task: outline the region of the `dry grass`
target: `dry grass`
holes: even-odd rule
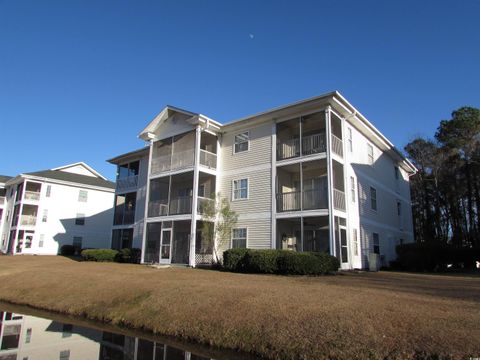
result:
[[[156,269],[137,265],[79,262],[60,257],[17,257],[0,258],[0,300],[71,314],[133,327],[147,329],[159,334],[178,337],[223,347],[238,349],[271,358],[413,358],[416,354],[450,356],[457,358],[480,357],[480,277],[422,275],[393,273],[368,273],[321,277],[289,277],[235,274],[204,270],[178,268]]]

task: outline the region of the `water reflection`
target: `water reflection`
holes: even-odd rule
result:
[[[0,311],[0,360],[43,360],[47,359],[64,360],[84,359],[133,360],[202,360],[207,358],[178,348],[147,340],[70,324],[61,323],[43,318],[20,314]]]

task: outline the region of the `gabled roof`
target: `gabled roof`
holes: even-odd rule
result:
[[[169,105],[167,105],[143,130],[139,133],[138,137],[144,140],[150,140],[150,134],[153,134],[161,125],[164,122],[176,113],[179,113],[188,116],[187,122],[193,125],[200,124],[198,123],[206,124],[207,127],[212,127],[220,130],[221,125],[220,123],[202,114],[192,112],[185,110]]]
[[[68,169],[80,166],[87,170],[88,172],[92,173],[92,176],[96,176],[101,178],[105,180],[108,180],[105,177],[91,167],[85,163],[83,162],[78,162],[76,163],[70,164],[55,168],[51,169],[53,171],[59,171],[68,172]]]
[[[119,155],[113,158],[107,160],[107,162],[114,164],[119,164],[119,163],[124,161],[129,158],[137,156],[142,156],[143,153],[148,153],[149,149],[148,147],[143,147],[143,148]]]
[[[9,180],[13,178],[12,177],[3,175],[0,175],[0,183],[5,183]]]
[[[106,188],[111,189],[115,189],[116,186],[114,182],[109,181],[102,177],[102,178],[83,175],[62,171],[52,169],[26,173],[20,174],[22,175],[42,178],[51,179],[74,183]]]

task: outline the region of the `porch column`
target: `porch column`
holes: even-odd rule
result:
[[[271,150],[272,148],[271,165],[271,190],[272,194],[271,199],[271,248],[276,249],[276,206],[276,150],[276,122],[274,122],[272,126],[272,135],[271,139],[272,143]]]
[[[152,137],[149,141],[149,159],[147,165],[147,181],[145,193],[145,204],[144,215],[143,220],[144,218],[143,231],[142,241],[141,258],[141,263],[144,263],[145,259],[145,252],[147,236],[147,223],[149,202],[150,182],[150,177],[151,165],[153,153],[153,148],[154,138]]]
[[[194,161],[193,191],[192,206],[191,234],[190,237],[190,247],[189,266],[195,267],[195,256],[196,234],[196,224],[198,216],[197,212],[198,192],[199,170],[200,149],[201,133],[201,129],[200,125],[197,125],[196,129]]]
[[[334,217],[333,194],[333,170],[331,152],[331,114],[330,116],[331,107],[327,106],[325,110],[326,132],[326,150],[327,161],[328,197],[329,219],[329,238],[330,254],[334,256],[336,255],[334,243],[335,240],[334,235]]]

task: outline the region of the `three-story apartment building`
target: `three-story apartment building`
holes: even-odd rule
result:
[[[201,231],[205,207],[217,193],[230,201],[231,208],[240,216],[226,247],[244,247],[258,249],[285,249],[295,251],[323,251],[339,257],[343,269],[367,267],[369,253],[378,253],[384,265],[396,258],[395,247],[399,243],[413,241],[409,181],[409,176],[417,170],[385,137],[338,92],[332,92],[224,124],[219,123],[203,115],[168,106],[138,135],[148,143],[147,147],[109,160],[118,166],[115,219],[111,246],[118,248],[130,245],[142,247],[142,262],[188,264],[192,266],[212,261],[214,242],[202,238]]]
[[[79,250],[83,248],[104,248],[109,246],[111,221],[113,213],[112,205],[115,185],[93,169],[84,163],[76,163],[56,168],[35,172],[23,173],[7,180],[5,184],[4,214],[0,229],[1,233],[0,251],[4,253],[17,254],[57,255],[62,245],[72,245]]]

